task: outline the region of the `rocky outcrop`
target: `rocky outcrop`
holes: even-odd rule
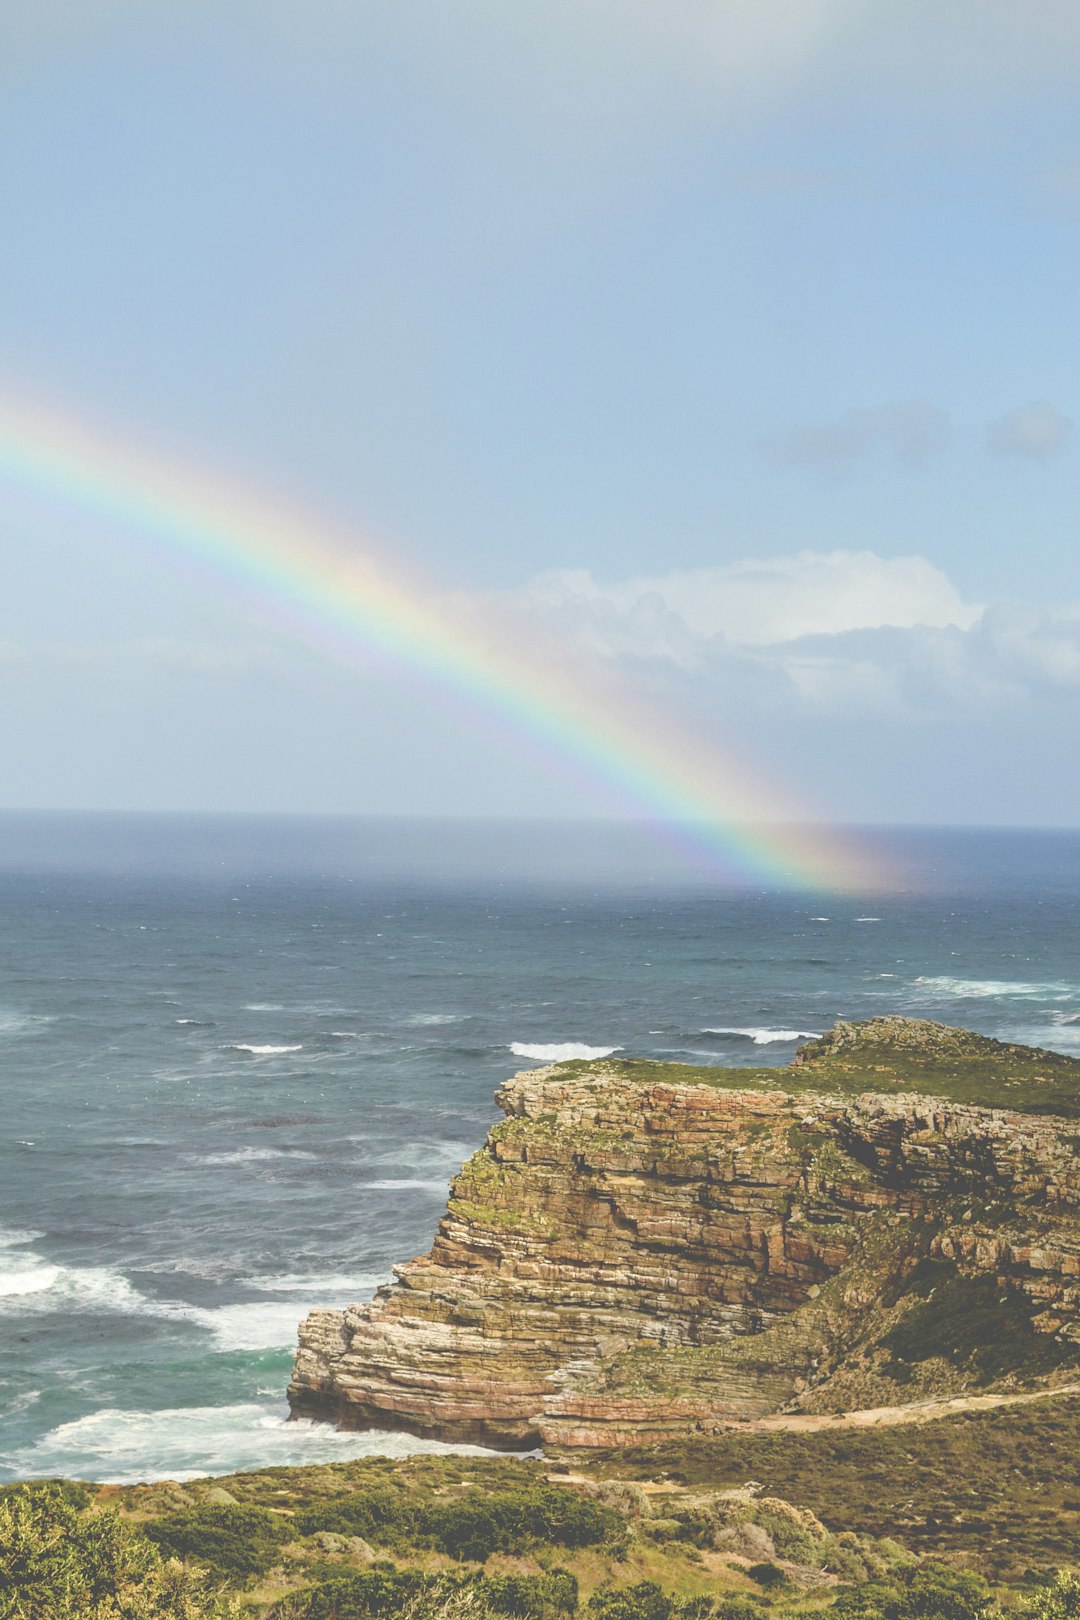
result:
[[[378,1426],[504,1446],[618,1444],[715,1427],[794,1406],[820,1410],[832,1392],[949,1388],[1014,1384],[1064,1373],[1080,1356],[1080,1180],[1073,1128],[1058,1118],[895,1090],[853,1091],[850,1068],[865,1034],[866,1079],[889,1085],[889,1066],[876,1062],[898,1037],[873,1026],[845,1026],[791,1071],[672,1070],[649,1064],[566,1065],[515,1076],[496,1095],[506,1117],[457,1176],[431,1252],[397,1268],[395,1280],[366,1305],[312,1313],[302,1326],[290,1396],[293,1411],[353,1427]],[[988,1360],[968,1332],[975,1309],[999,1314],[998,1350]],[[931,1063],[970,1052],[931,1024]],[[905,1081],[919,1037],[901,1029]],[[842,1088],[829,1066],[845,1064]]]

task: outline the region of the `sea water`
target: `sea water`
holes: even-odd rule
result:
[[[284,1397],[298,1320],[312,1307],[367,1299],[396,1263],[428,1247],[453,1174],[498,1116],[491,1094],[510,1073],[554,1059],[614,1052],[717,1065],[790,1063],[798,1042],[844,1018],[895,1012],[956,1022],[995,1035],[1080,1054],[1080,960],[1077,953],[1080,834],[931,831],[866,834],[902,871],[901,889],[878,900],[721,882],[655,843],[648,829],[407,823],[27,816],[0,816],[0,1478],[53,1474],[129,1481],[426,1448],[399,1435],[337,1433],[324,1424],[288,1423]]]

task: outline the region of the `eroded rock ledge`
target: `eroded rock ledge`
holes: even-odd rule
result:
[[[294,1414],[510,1447],[636,1444],[790,1409],[829,1410],[973,1388],[1016,1387],[1074,1376],[1080,1357],[1080,1180],[1074,1123],[1080,1062],[990,1041],[942,1026],[892,1019],[842,1027],[802,1050],[792,1070],[702,1070],[635,1062],[561,1065],[514,1076],[496,1095],[506,1117],[457,1176],[431,1252],[396,1268],[396,1280],[367,1304],[313,1312],[303,1324],[289,1397]],[[996,1094],[1044,1114],[968,1101]]]

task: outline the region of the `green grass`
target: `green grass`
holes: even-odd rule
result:
[[[720,1089],[770,1091],[798,1095],[813,1092],[849,1096],[872,1091],[921,1093],[971,1105],[1080,1118],[1080,1059],[998,1041],[967,1031],[917,1020],[879,1019],[860,1024],[840,1025],[828,1035],[801,1048],[798,1063],[785,1069],[704,1067],[632,1058],[573,1062],[556,1066],[554,1076],[607,1076],[641,1086],[707,1085]]]

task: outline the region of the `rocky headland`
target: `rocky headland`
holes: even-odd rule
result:
[[[303,1324],[289,1397],[294,1414],[511,1448],[647,1445],[767,1419],[1067,1387],[1080,1372],[1080,1061],[921,1021],[884,1018],[837,1027],[800,1050],[791,1069],[704,1069],[629,1060],[562,1064],[514,1076],[496,1095],[505,1116],[457,1176],[431,1251],[396,1268],[396,1280],[367,1304],[313,1312]]]

